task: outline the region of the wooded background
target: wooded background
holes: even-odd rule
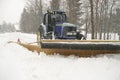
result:
[[[120,5],[120,0],[51,0],[46,2],[43,0],[27,0],[26,5],[21,16],[20,25],[21,31],[23,32],[32,33],[36,33],[39,27],[43,20],[43,16],[46,11],[47,13],[47,10],[61,10],[67,12],[68,22],[78,25],[80,29],[85,31],[85,33],[86,37],[88,33],[90,33],[92,34],[91,38],[94,39],[105,39],[103,40],[110,39],[111,37],[111,33],[118,34],[120,36]]]
[[[5,20],[2,24],[1,26],[0,24],[0,33],[11,32],[15,32],[16,31],[15,26],[14,24],[8,23],[5,22]]]

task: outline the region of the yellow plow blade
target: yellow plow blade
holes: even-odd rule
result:
[[[99,50],[95,49],[75,49],[61,48],[47,48],[49,47],[41,48],[40,46],[36,45],[21,43],[16,43],[24,47],[33,52],[35,51],[38,52],[39,55],[41,51],[42,52],[43,52],[48,55],[58,54],[67,56],[72,55],[83,57],[87,57],[94,56],[101,54],[116,54],[120,53],[120,46],[115,47],[118,49],[110,49],[112,50],[108,49],[104,49],[103,47],[103,50],[99,49],[101,50],[97,49]],[[61,42],[61,40],[54,40],[56,41],[51,40],[44,40],[43,43],[45,42],[46,44],[46,42],[51,44],[52,43],[56,42],[54,41],[58,42]],[[78,41],[81,42],[92,42],[90,43],[98,42],[96,43],[101,42],[112,42],[110,41],[100,41],[96,40],[98,41],[94,40],[96,41]],[[65,41],[62,42],[69,42],[70,44],[70,42],[74,43],[75,42],[70,40],[68,41],[65,40]],[[119,43],[119,41],[118,41],[114,41],[111,43],[116,43],[114,42]],[[48,46],[50,45],[48,44],[47,44]],[[90,45],[89,43],[88,45]]]

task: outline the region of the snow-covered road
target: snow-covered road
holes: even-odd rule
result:
[[[14,43],[6,43],[9,41],[17,41],[17,40],[19,37],[22,42],[35,42],[36,40],[36,35],[32,34],[18,33],[3,33],[5,34],[0,34],[0,80],[120,80],[120,54],[108,55],[102,55],[97,57],[85,58],[81,58],[73,56],[63,57],[65,56],[55,55],[46,56],[42,51],[40,55],[38,55],[35,51],[34,53],[29,51],[21,46],[18,45]]]

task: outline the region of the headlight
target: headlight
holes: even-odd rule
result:
[[[67,35],[76,35],[76,32],[67,32]]]

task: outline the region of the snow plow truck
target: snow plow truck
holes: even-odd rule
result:
[[[37,37],[37,41],[38,45],[33,45],[29,44],[19,43],[18,44],[26,48],[31,51],[37,51],[38,53],[43,52],[44,52],[49,55],[52,54],[69,55],[73,55],[83,57],[95,56],[101,54],[107,54],[120,53],[120,40],[86,40],[86,39],[78,30],[76,25],[72,24],[67,22],[67,16],[65,12],[61,11],[46,11],[48,12],[44,14],[43,22],[40,26],[38,30]]]

